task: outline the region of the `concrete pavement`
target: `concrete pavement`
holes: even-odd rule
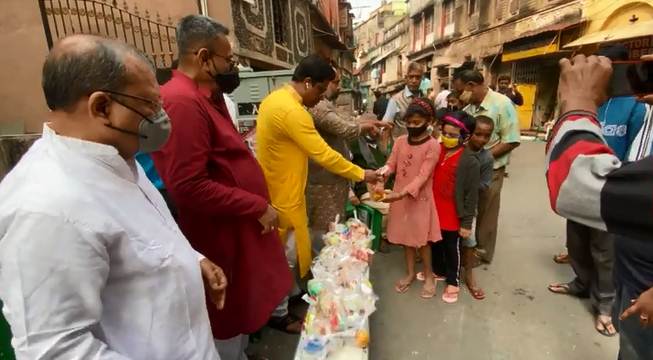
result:
[[[372,280],[380,299],[377,312],[371,317],[371,360],[433,359],[496,360],[528,359],[601,360],[616,359],[619,338],[607,338],[594,331],[593,317],[587,301],[550,293],[546,288],[549,282],[570,280],[573,274],[569,266],[552,263],[552,255],[564,250],[564,221],[550,211],[543,173],[544,155],[544,144],[540,142],[527,142],[516,150],[509,170],[510,176],[504,183],[497,248],[494,264],[476,268],[477,277],[488,297],[482,301],[475,301],[464,289],[457,304],[444,304],[440,298],[445,284],[438,283],[438,296],[430,301],[419,298],[420,284],[415,283],[407,294],[397,294],[392,287],[404,270],[402,249],[397,247],[387,254],[377,254],[372,269]],[[260,355],[264,355],[274,360],[292,359],[297,338],[266,330],[262,342],[255,347]]]

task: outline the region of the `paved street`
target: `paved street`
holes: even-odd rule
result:
[[[601,360],[616,359],[618,338],[609,339],[598,334],[594,329],[588,302],[549,293],[545,286],[552,281],[567,281],[573,273],[567,265],[557,265],[552,262],[552,255],[564,249],[564,221],[550,211],[543,174],[544,143],[525,143],[517,149],[510,168],[510,176],[504,184],[498,246],[494,265],[477,269],[478,277],[488,296],[484,301],[474,301],[465,289],[458,303],[453,305],[444,304],[439,297],[428,301],[419,298],[419,286],[415,285],[407,294],[399,295],[394,292],[393,284],[403,271],[402,249],[396,247],[388,254],[377,254],[372,270],[373,283],[380,298],[378,309],[371,319],[371,360],[432,359],[499,360],[528,359]],[[274,360],[292,359],[296,339],[266,330],[262,342],[255,348]],[[442,293],[444,284],[439,283],[438,296]]]

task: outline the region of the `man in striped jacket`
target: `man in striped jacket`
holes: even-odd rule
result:
[[[605,143],[596,113],[597,106],[604,98],[612,70],[610,60],[604,57],[578,55],[572,60],[564,59],[560,61],[561,71],[559,87],[561,115],[554,129],[552,138],[547,147],[547,165],[546,174],[552,207],[555,212],[568,219],[621,236],[615,240],[615,268],[616,296],[613,317],[620,333],[620,360],[653,359],[653,328],[649,327],[649,320],[653,324],[653,246],[653,156],[631,163],[622,163]],[[646,96],[642,100],[653,103],[653,96]]]

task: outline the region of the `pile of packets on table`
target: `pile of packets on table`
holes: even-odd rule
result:
[[[365,358],[369,341],[368,318],[376,309],[375,305],[377,298],[373,291],[369,278],[369,267],[373,253],[370,247],[373,237],[365,224],[356,219],[351,219],[344,224],[338,224],[338,218],[331,231],[324,236],[325,246],[313,263],[311,268],[314,278],[308,282],[308,293],[304,298],[310,305],[305,319],[303,336],[300,345],[301,359],[338,359]]]

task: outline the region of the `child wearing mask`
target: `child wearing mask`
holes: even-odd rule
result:
[[[433,174],[433,194],[439,219],[442,236],[442,241],[431,245],[433,267],[435,274],[445,276],[447,285],[441,299],[447,303],[454,303],[458,301],[460,276],[460,239],[470,238],[473,220],[476,213],[480,180],[480,164],[474,151],[464,145],[475,129],[475,119],[464,111],[456,111],[445,115],[442,120],[441,150],[440,157]]]
[[[439,241],[441,237],[436,210],[433,202],[432,181],[432,173],[440,155],[440,148],[427,129],[435,117],[435,109],[428,99],[416,98],[409,106],[404,117],[408,134],[397,138],[387,164],[378,171],[386,179],[390,174],[395,174],[394,190],[382,200],[390,204],[387,230],[388,240],[392,243],[404,246],[406,266],[406,276],[396,281],[395,290],[399,293],[404,293],[409,289],[415,278],[415,261],[418,250],[422,258],[423,270],[428,280],[424,283],[420,296],[426,299],[435,297],[436,289],[431,266],[431,251],[428,243]]]
[[[447,110],[452,111],[457,111],[462,109],[463,105],[460,99],[461,92],[454,90],[447,96]]]
[[[480,115],[475,118],[475,124],[468,142],[466,151],[469,150],[470,154],[476,157],[480,167],[480,180],[478,190],[479,192],[487,190],[491,184],[493,171],[493,164],[494,160],[490,151],[484,148],[488,142],[494,129],[494,122],[487,116]],[[462,245],[463,254],[464,280],[467,287],[470,293],[475,299],[480,300],[485,299],[485,294],[482,289],[478,287],[473,273],[473,269],[480,261],[476,254],[475,250],[477,243],[473,232],[467,233],[461,229]],[[464,176],[457,176],[457,183],[463,180]],[[458,169],[462,169],[461,165]]]

